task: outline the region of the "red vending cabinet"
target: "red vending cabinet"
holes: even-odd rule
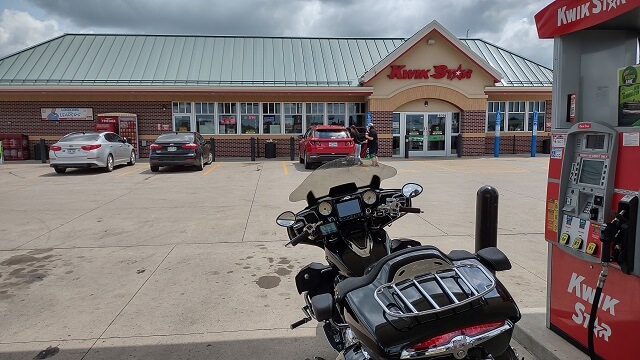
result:
[[[3,152],[4,160],[10,161],[13,160],[28,160],[30,157],[29,147],[28,136],[23,134],[6,134],[0,134],[0,141],[2,141],[3,147]]]
[[[96,121],[94,125],[94,130],[100,132],[112,132],[117,133],[118,131],[117,127],[118,127],[118,116],[112,116],[109,114],[97,114]]]
[[[137,157],[139,157],[138,132],[138,123],[136,114],[126,113],[105,113],[103,114],[98,114],[96,122],[94,126],[96,131],[109,131],[117,133],[122,137],[128,139],[130,144],[134,147]]]

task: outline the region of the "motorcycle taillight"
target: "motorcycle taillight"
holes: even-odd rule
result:
[[[484,324],[471,326],[458,330],[437,336],[417,344],[408,349],[408,350],[416,352],[423,351],[449,344],[454,337],[464,335],[470,338],[483,334],[501,327],[505,324],[504,320],[500,322],[495,322]]]

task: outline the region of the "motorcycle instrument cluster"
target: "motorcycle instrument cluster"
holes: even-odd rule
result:
[[[318,210],[321,215],[326,216],[330,215],[333,209],[332,205],[328,202],[326,201],[322,201],[318,206]]]
[[[368,205],[372,205],[377,201],[377,197],[376,192],[372,190],[369,190],[364,193],[363,194],[363,201]]]
[[[360,206],[359,199],[355,198],[343,202],[337,203],[336,206],[340,222],[341,221],[357,218],[361,215],[362,212]]]

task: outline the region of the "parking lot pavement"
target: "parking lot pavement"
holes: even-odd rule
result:
[[[296,292],[293,278],[299,268],[312,261],[324,261],[321,250],[308,247],[285,248],[286,231],[275,224],[275,217],[284,210],[300,210],[304,204],[288,202],[288,195],[310,173],[300,163],[278,159],[270,161],[221,161],[208,166],[203,170],[171,169],[152,174],[144,161],[132,167],[117,167],[111,174],[95,170],[73,170],[58,175],[46,164],[27,162],[0,165],[0,359],[30,359],[49,346],[60,348],[54,359],[186,359],[239,359],[243,358],[276,359],[336,358],[313,322],[293,331],[288,326],[301,318],[302,299]],[[413,202],[425,212],[405,216],[388,229],[392,237],[412,237],[447,251],[460,248],[472,250],[474,246],[476,190],[483,185],[494,185],[500,193],[498,246],[508,254],[515,268],[499,276],[522,308],[544,308],[546,293],[546,244],[543,237],[547,166],[548,158],[509,158],[390,160],[381,161],[397,168],[399,175],[382,183],[384,187],[399,187],[408,182],[422,183],[426,191]]]

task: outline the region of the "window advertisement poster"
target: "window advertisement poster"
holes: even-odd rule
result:
[[[94,120],[92,108],[41,108],[41,121],[92,121]]]
[[[640,126],[640,84],[638,81],[638,75],[640,68],[640,66],[629,66],[619,69],[618,74],[619,99],[618,116],[618,126]]]

